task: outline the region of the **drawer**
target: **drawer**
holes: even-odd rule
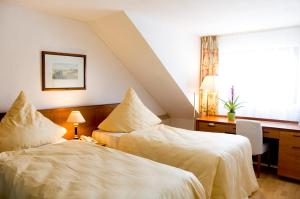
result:
[[[294,132],[285,131],[281,131],[280,134],[280,146],[284,147],[288,147],[289,148],[293,147],[295,148],[300,147],[300,133]]]
[[[212,132],[229,133],[235,134],[235,125],[226,124],[210,122],[206,122],[198,121],[198,128],[197,130],[201,131]]]
[[[278,173],[278,175],[289,177],[297,179],[300,179],[300,138],[299,133],[287,132],[280,132],[279,151]]]
[[[267,128],[263,128],[263,137],[277,139],[279,139],[280,135],[280,131],[275,129]]]

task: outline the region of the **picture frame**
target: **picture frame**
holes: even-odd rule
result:
[[[41,51],[42,59],[42,91],[65,90],[86,90],[86,55],[69,53],[54,52],[46,51]]]

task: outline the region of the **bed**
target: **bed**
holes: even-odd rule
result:
[[[61,138],[66,134],[67,130],[61,126],[56,124],[64,123],[67,119],[62,116],[67,116],[73,108],[63,109],[58,110],[59,113],[63,112],[65,114],[57,114],[56,110],[45,111],[50,115],[54,115],[58,120],[52,121],[37,110],[29,101],[23,92],[21,92],[0,122],[0,199],[63,199],[74,198],[79,199],[90,198],[175,198],[180,199],[185,198],[194,199],[198,198],[205,199],[204,189],[199,181],[192,173],[176,168],[112,149],[97,145],[77,140],[67,141]],[[102,106],[95,107],[84,107],[85,113],[93,112],[92,116],[96,116],[96,112],[100,110]],[[90,122],[98,120],[93,120],[88,117]],[[91,128],[89,125],[87,130]]]
[[[61,198],[65,199],[70,198],[176,198],[180,199],[185,198],[205,198],[204,190],[201,184],[198,180],[192,173],[118,151],[97,145],[78,141],[68,141],[55,144],[50,144],[34,148],[0,153],[0,199],[29,198],[53,198],[57,199]]]
[[[97,129],[99,130],[94,130],[92,134],[92,138],[95,139],[98,143],[98,144],[112,148],[118,149],[118,144],[121,137],[121,136],[126,135],[126,133],[116,132],[114,132],[114,133],[101,130]]]
[[[130,133],[110,133],[99,130],[93,131],[93,138],[105,145],[119,150],[159,162],[165,164],[177,167],[194,173],[196,177],[200,180],[205,190],[207,198],[241,199],[246,198],[259,188],[252,165],[251,145],[248,139],[242,136],[217,133],[200,132],[192,131],[172,127],[161,124],[150,128],[142,130],[137,130]]]

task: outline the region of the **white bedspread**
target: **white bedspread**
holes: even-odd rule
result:
[[[99,143],[106,146],[107,147],[113,148],[117,148],[120,137],[127,134],[128,133],[123,133],[107,132],[100,130],[94,130],[92,133],[92,137]]]
[[[222,199],[241,199],[248,198],[249,195],[258,189],[258,185],[252,165],[252,157],[251,146],[249,140],[242,136],[217,133],[213,133],[190,131],[182,129],[170,127],[165,125],[158,125],[149,129],[136,131],[120,137],[118,148],[123,151],[153,160],[162,163],[174,166],[194,173],[198,178],[204,187],[207,198]]]
[[[179,199],[186,198],[205,198],[204,190],[201,184],[193,174],[176,168],[161,164],[142,158],[104,147],[79,141],[69,141],[67,142],[23,150],[8,152],[4,152],[0,154],[0,199],[66,199],[70,198],[74,199],[127,198],[175,198]]]

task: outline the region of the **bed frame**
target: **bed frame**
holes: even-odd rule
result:
[[[74,127],[71,123],[67,123],[66,121],[71,111],[77,110],[81,112],[86,121],[85,123],[80,124],[78,128],[78,132],[79,136],[84,135],[91,136],[92,131],[96,129],[99,124],[107,117],[118,104],[106,104],[102,105],[98,105],[84,106],[75,107],[61,108],[45,109],[39,110],[43,115],[51,120],[55,123],[66,128],[67,132],[64,137],[67,139],[72,139],[74,136]],[[4,113],[0,113],[0,120],[6,114]]]

